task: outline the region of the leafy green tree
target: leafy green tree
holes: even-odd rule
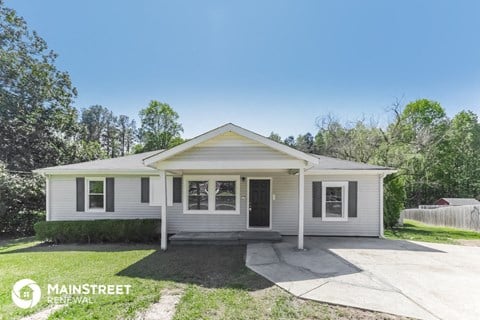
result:
[[[8,169],[23,170],[29,170],[39,167],[54,165],[68,160],[68,143],[75,135],[77,129],[76,116],[76,110],[71,107],[72,101],[76,95],[76,90],[72,85],[68,73],[58,70],[55,65],[57,54],[48,49],[46,42],[33,31],[29,30],[25,20],[17,15],[15,11],[6,7],[4,1],[0,0],[0,124],[0,160],[7,164]]]
[[[480,150],[480,126],[477,115],[470,111],[462,111],[455,115],[451,121],[441,144],[439,144],[437,157],[439,160],[434,167],[433,180],[438,181],[439,191],[442,197],[472,197],[477,198],[480,194],[480,159],[478,156],[478,150]]]
[[[178,121],[179,116],[168,104],[153,100],[152,100],[147,108],[141,110],[139,114],[141,121],[141,126],[139,136],[143,146],[142,151],[149,151],[169,148],[173,140],[179,137],[181,132],[183,132],[183,127]]]
[[[289,136],[285,138],[283,142],[286,145],[294,148],[296,147],[295,143],[295,139],[294,136]]]
[[[23,173],[12,173],[7,170],[4,164],[0,162],[0,234],[15,236],[33,235],[33,224],[45,219],[44,207],[45,203],[44,184],[44,178],[35,175]]]
[[[83,133],[81,137],[82,140],[91,142],[92,141],[102,143],[102,139],[107,126],[108,118],[111,117],[111,112],[106,108],[100,105],[94,105],[89,107],[82,110],[80,123],[83,128]]]
[[[268,138],[274,141],[279,143],[283,143],[282,140],[281,136],[278,134],[274,132],[271,132]]]
[[[308,132],[309,133],[303,134],[305,135],[300,135],[296,138],[295,145],[297,149],[303,152],[310,153],[314,153],[314,138],[312,134]]]
[[[404,208],[404,204],[406,199],[405,186],[404,180],[402,176],[397,174],[392,174],[385,177],[384,182],[384,225],[386,228],[390,228],[396,225],[398,222],[401,212]]]
[[[137,132],[135,120],[130,120],[129,116],[123,115],[118,116],[118,130],[119,130],[118,134],[120,145],[121,155],[123,156],[127,154],[131,153],[133,145],[135,144]]]
[[[94,142],[99,144],[108,157],[112,157],[122,156],[131,152],[136,140],[137,131],[135,122],[125,115],[115,116],[112,111],[105,107],[98,105],[94,105],[82,110],[80,124],[82,128],[81,140],[85,142]]]

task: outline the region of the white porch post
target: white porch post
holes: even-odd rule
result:
[[[304,246],[304,168],[299,168],[299,184],[298,189],[299,187],[298,200],[298,228],[299,226],[298,235],[298,248],[299,250],[303,250]]]
[[[384,208],[384,185],[383,187],[385,174],[380,174],[379,177],[379,194],[380,192],[379,201],[379,228],[379,237],[382,238],[384,237],[384,212],[383,214]]]
[[[46,221],[50,221],[50,214],[51,216],[50,207],[50,197],[51,199],[50,192],[50,179],[49,175],[46,175]]]
[[[161,249],[166,251],[167,247],[167,226],[166,215],[167,217],[166,211],[167,207],[166,194],[166,176],[165,171],[160,171],[160,192],[161,214]]]

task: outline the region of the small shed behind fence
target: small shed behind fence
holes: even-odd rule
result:
[[[435,205],[444,206],[454,206],[473,205],[480,205],[480,201],[477,200],[473,198],[439,198],[435,203]]]

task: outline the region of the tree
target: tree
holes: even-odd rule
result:
[[[76,110],[70,106],[76,94],[76,90],[72,85],[68,73],[58,70],[55,65],[57,54],[48,49],[46,42],[33,31],[30,31],[24,19],[18,16],[14,10],[5,7],[4,2],[0,0],[0,124],[0,160],[6,163],[7,168],[17,170],[26,170],[63,163],[68,159],[69,144],[73,138],[77,129],[76,116]]]
[[[107,126],[108,118],[111,117],[111,112],[106,108],[100,105],[93,105],[87,108],[83,109],[82,108],[80,124],[83,126],[83,134],[81,138],[82,140],[92,142],[90,141],[94,141],[102,143],[102,139]]]
[[[294,136],[287,136],[289,137],[285,138],[283,143],[291,147],[295,148],[295,140]]]
[[[168,104],[153,100],[152,100],[147,108],[141,110],[139,114],[141,120],[140,139],[143,144],[142,151],[149,151],[169,148],[173,139],[180,137],[180,133],[183,132],[183,127],[178,121],[179,116]]]
[[[384,227],[389,228],[394,227],[398,222],[401,212],[404,208],[406,197],[404,180],[402,176],[397,174],[392,174],[385,177],[384,182]]]
[[[304,135],[300,134],[297,138],[295,143],[296,149],[306,153],[314,153],[314,138],[312,134],[308,132]]]
[[[480,150],[480,126],[477,115],[470,111],[461,111],[451,120],[445,134],[444,140],[438,145],[437,158],[441,160],[432,168],[434,172],[432,174],[434,180],[438,181],[439,189],[439,193],[444,197],[478,197],[480,194],[480,159],[478,156],[478,150]]]
[[[118,116],[118,128],[119,132],[118,133],[120,144],[121,155],[123,156],[130,153],[135,142],[136,133],[136,124],[134,120],[130,120],[129,116],[123,115]]]
[[[6,169],[4,164],[0,162],[0,234],[18,236],[33,235],[33,224],[37,222],[45,219],[45,213],[41,211],[45,205],[44,182],[42,177],[28,173],[12,173]]]
[[[282,139],[280,135],[274,132],[271,132],[268,138],[276,142],[281,143],[282,143]]]
[[[131,152],[136,139],[137,131],[135,122],[125,115],[115,116],[112,111],[105,107],[98,105],[94,105],[82,110],[82,114],[80,123],[82,128],[81,140],[85,142],[95,142],[99,144],[107,156],[112,157],[122,156]]]
[[[443,195],[439,192],[441,189],[441,184],[434,176],[438,166],[442,166],[443,160],[439,153],[440,147],[445,141],[445,136],[449,123],[444,110],[438,102],[425,99],[420,99],[406,105],[397,122],[397,128],[390,135],[392,139],[394,155],[389,155],[390,161],[393,161],[395,167],[400,168],[405,177],[405,181],[407,196],[407,205],[410,207],[432,202]]]
[[[120,143],[118,138],[117,117],[114,116],[113,112],[109,111],[107,114],[104,132],[102,136],[103,145],[109,157],[114,158],[118,156],[120,152]]]
[[[316,121],[319,131],[315,138],[315,143],[313,147],[315,151],[321,154],[347,160],[362,162],[367,163],[372,161],[378,149],[382,142],[382,138],[380,130],[376,127],[376,123],[372,121],[369,123],[363,119],[356,121],[355,123],[343,124],[332,116],[329,115]]]

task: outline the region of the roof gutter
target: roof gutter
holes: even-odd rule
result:
[[[328,169],[316,170],[314,169],[310,170],[306,169],[309,171],[305,171],[305,175],[328,175],[343,174],[341,175],[350,174],[372,175],[376,175],[381,174],[386,175],[398,172],[398,170],[390,169]]]
[[[119,170],[107,169],[85,170],[72,170],[44,169],[38,169],[31,172],[42,175],[103,175],[158,175],[158,171],[153,169],[149,170],[134,169],[136,170],[126,169]]]

